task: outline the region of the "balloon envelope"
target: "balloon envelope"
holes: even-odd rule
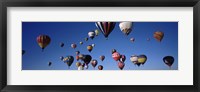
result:
[[[74,50],[77,46],[76,44],[71,44],[71,46]]]
[[[82,65],[81,62],[76,62],[76,67],[78,67]]]
[[[88,35],[92,40],[95,36],[95,32],[93,31],[89,32],[88,31]]]
[[[64,43],[60,43],[60,47],[63,47],[64,45]]]
[[[133,42],[136,40],[134,38],[130,38],[130,41]]]
[[[97,28],[95,31],[95,35],[98,36],[99,34],[99,30]]]
[[[82,43],[84,42],[80,42],[80,45],[84,44]]]
[[[93,48],[93,46],[89,45],[88,44],[87,49],[90,53],[91,52]]]
[[[52,64],[52,62],[48,62],[48,66],[51,66]]]
[[[120,58],[120,54],[118,52],[114,52],[112,55],[112,58],[116,61],[118,61]]]
[[[91,61],[91,65],[95,68],[98,63],[98,61],[94,59],[94,60]]]
[[[171,67],[174,62],[174,57],[170,56],[166,56],[163,58],[163,62],[170,67]]]
[[[105,57],[104,55],[101,55],[100,58],[101,61],[104,61]]]
[[[154,33],[154,37],[157,41],[161,42],[164,36],[164,33],[160,31],[158,31]]]
[[[146,62],[147,58],[147,56],[145,55],[139,55],[138,58],[138,63],[144,64]]]
[[[72,56],[68,56],[63,59],[66,64],[70,67],[72,64],[74,60],[74,57]]]
[[[132,22],[121,22],[119,25],[120,29],[125,35],[129,35],[132,30]]]
[[[84,55],[83,60],[86,65],[88,65],[90,62],[92,58],[90,55]]]
[[[118,67],[122,70],[124,68],[125,64],[124,62],[120,62],[119,60],[118,65]]]
[[[125,62],[126,58],[126,56],[125,55],[121,55],[120,57],[120,61],[123,62]]]
[[[42,52],[46,46],[47,47],[50,43],[51,41],[51,38],[47,35],[39,35],[37,38],[37,42],[40,47],[41,49],[42,47]]]
[[[101,31],[106,38],[108,37],[111,32],[112,32],[114,28],[116,23],[114,22],[96,22],[95,24],[97,28]]]
[[[103,66],[101,65],[99,65],[98,68],[99,70],[103,70]]]

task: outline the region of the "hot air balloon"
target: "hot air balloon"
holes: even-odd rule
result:
[[[132,22],[121,22],[119,25],[120,29],[125,35],[129,35],[132,30]]]
[[[77,54],[76,59],[78,62],[79,60],[79,56]]]
[[[82,65],[78,67],[78,70],[84,70],[84,67]]]
[[[120,54],[118,52],[114,52],[112,55],[112,58],[116,61],[118,61],[120,58]]]
[[[69,69],[72,64],[74,60],[74,57],[72,56],[68,56],[63,59],[64,61],[68,66]]]
[[[86,65],[88,65],[90,62],[92,58],[90,55],[84,55],[82,60],[83,60]]]
[[[91,52],[93,48],[93,46],[89,45],[88,44],[87,49],[90,53]]]
[[[80,54],[80,51],[77,51],[75,52],[77,56],[78,55]]]
[[[120,57],[120,61],[123,62],[125,62],[126,58],[126,56],[125,55],[121,55]]]
[[[76,62],[76,67],[78,67],[82,65],[81,62]]]
[[[26,54],[25,53],[25,50],[22,50],[22,55]]]
[[[51,66],[52,64],[52,62],[48,62],[48,66]]]
[[[135,41],[135,38],[130,38],[130,41],[133,42]]]
[[[147,38],[147,41],[150,41],[150,38]]]
[[[158,31],[154,33],[154,37],[157,41],[161,42],[164,36],[164,33],[160,31]]]
[[[139,55],[138,58],[138,63],[141,63],[142,65],[146,62],[147,58],[146,55]]]
[[[80,54],[79,54],[78,58],[82,60],[83,62],[83,60],[85,56],[86,55]]]
[[[138,56],[137,55],[133,55],[130,57],[130,61],[135,64],[139,63],[138,62]]]
[[[60,43],[60,47],[63,47],[64,45],[64,43]]]
[[[71,46],[74,50],[77,46],[77,45],[73,43],[72,45],[71,43]]]
[[[163,62],[171,68],[171,67],[174,62],[174,57],[170,56],[166,56],[163,58]]]
[[[118,67],[122,70],[124,68],[125,64],[124,62],[119,61],[118,63]]]
[[[95,47],[95,44],[92,44],[92,47]]]
[[[95,32],[93,31],[89,32],[88,31],[88,35],[92,40],[95,36]]]
[[[88,41],[88,38],[86,36],[85,41]]]
[[[61,55],[60,60],[63,61],[64,57],[62,56]]]
[[[105,57],[104,55],[101,55],[100,58],[101,61],[104,61]]]
[[[99,65],[98,68],[99,70],[103,70],[103,66],[101,65]]]
[[[94,60],[91,61],[91,65],[92,65],[94,69],[98,63],[98,61],[94,59]]]
[[[99,30],[97,28],[95,31],[95,36],[98,36],[99,34]]]
[[[82,43],[84,42],[80,42],[80,45],[84,44]]]
[[[109,34],[113,31],[114,28],[116,23],[114,22],[96,22],[95,24],[98,29],[104,34],[105,38],[108,38]]]
[[[112,54],[116,52],[116,49],[112,49],[111,53],[112,51]]]
[[[38,45],[42,48],[42,52],[44,49],[45,48],[50,44],[51,40],[49,36],[47,35],[40,35],[37,37],[37,41]]]

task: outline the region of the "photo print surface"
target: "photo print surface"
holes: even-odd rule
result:
[[[178,70],[178,22],[125,22],[121,21],[115,22],[110,22],[22,22],[22,70],[87,70],[119,70],[117,71],[126,70]]]

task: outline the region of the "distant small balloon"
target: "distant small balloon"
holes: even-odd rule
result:
[[[138,56],[137,55],[133,55],[130,57],[130,61],[135,64],[139,63],[138,62]]]
[[[94,59],[94,60],[91,61],[91,65],[92,65],[94,69],[98,63],[98,61]]]
[[[78,62],[79,60],[79,56],[77,54],[76,59]]]
[[[93,31],[89,32],[88,31],[88,35],[92,40],[95,36],[95,32]]]
[[[130,38],[130,41],[133,42],[135,41],[135,38]]]
[[[88,38],[86,36],[85,41],[88,41]]]
[[[82,65],[81,62],[76,62],[76,67],[78,67]]]
[[[118,66],[122,71],[125,65],[125,63],[120,61],[118,62]]]
[[[93,46],[92,45],[88,45],[87,48],[87,49],[90,53],[93,49]]]
[[[77,45],[73,43],[72,45],[71,43],[71,46],[74,50],[77,46]]]
[[[154,38],[158,41],[161,42],[164,36],[164,33],[160,31],[156,31],[154,34]]]
[[[101,55],[100,58],[101,61],[104,61],[105,57],[104,55]]]
[[[123,62],[125,62],[126,58],[126,56],[125,55],[121,55],[120,57],[120,61]]]
[[[74,57],[72,56],[68,56],[63,59],[64,61],[68,66],[69,69],[72,64],[74,60]]]
[[[103,70],[103,66],[101,65],[99,65],[98,68],[99,70]]]
[[[52,62],[48,62],[48,66],[51,66],[52,64]]]
[[[150,41],[150,38],[147,38],[147,41]]]
[[[166,56],[163,58],[163,62],[171,68],[172,64],[173,66],[174,61],[174,57],[170,56]]]
[[[95,36],[98,36],[99,34],[99,30],[97,28],[95,31]]]
[[[92,44],[92,47],[95,47],[95,44]]]
[[[64,43],[60,43],[60,47],[63,47],[64,45]]]
[[[145,55],[139,55],[138,58],[138,63],[141,63],[142,65],[146,62],[147,58],[147,56]]]
[[[80,54],[80,51],[77,51],[75,52],[77,56],[78,55]]]
[[[62,56],[61,55],[60,60],[63,61],[64,57]]]
[[[80,45],[84,44],[82,43],[84,42],[80,42]]]

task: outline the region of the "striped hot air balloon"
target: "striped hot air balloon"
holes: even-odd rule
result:
[[[42,47],[42,51],[43,51],[45,47],[49,45],[51,41],[51,38],[47,35],[39,35],[37,38],[37,42],[40,47],[41,49]]]
[[[114,22],[97,22],[95,23],[97,28],[100,29],[100,30],[104,35],[107,39],[109,35],[113,30],[114,28],[116,23]]]

